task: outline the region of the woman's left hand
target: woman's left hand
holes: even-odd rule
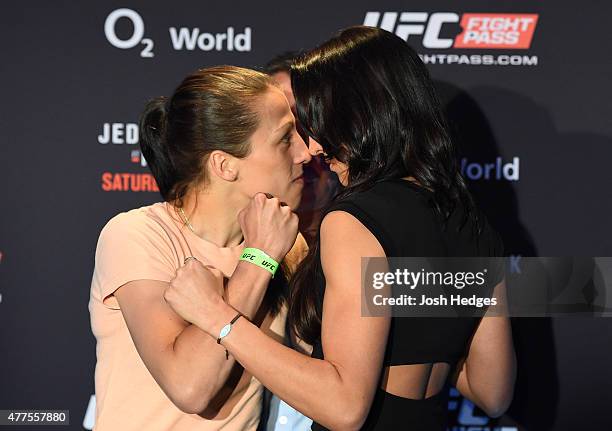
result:
[[[174,310],[180,316],[185,320],[199,327],[211,335],[217,330],[215,321],[228,306],[223,299],[224,287],[222,275],[216,275],[199,261],[195,259],[190,259],[176,271],[176,275],[170,282],[168,287],[164,293],[165,300]]]

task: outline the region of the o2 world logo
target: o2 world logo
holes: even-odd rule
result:
[[[538,14],[471,13],[465,13],[461,15],[451,12],[404,12],[400,14],[396,12],[367,12],[364,21],[363,25],[380,28],[394,33],[406,41],[412,36],[422,36],[422,44],[425,49],[446,49],[450,48],[473,49],[529,49],[538,20]],[[445,26],[458,24],[462,31],[453,38],[441,36]]]
[[[192,51],[196,49],[203,51],[236,51],[240,52],[251,51],[251,28],[246,26],[240,34],[230,25],[225,32],[219,33],[202,32],[198,27],[191,28],[185,27],[170,27],[169,31],[171,46],[176,51],[185,50]],[[128,8],[122,8],[112,11],[107,17],[104,24],[104,31],[107,41],[114,47],[126,50],[141,46],[140,56],[144,58],[153,58],[155,42],[150,38],[145,37],[145,27],[144,20],[138,12]],[[120,19],[129,19],[133,29],[131,35],[126,38],[119,37],[116,30],[117,24]]]

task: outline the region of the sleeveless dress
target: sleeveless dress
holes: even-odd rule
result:
[[[372,187],[334,203],[324,213],[339,210],[349,213],[359,220],[379,241],[387,257],[503,256],[503,244],[499,236],[491,227],[481,212],[482,233],[476,236],[471,224],[467,223],[458,230],[462,224],[464,212],[462,207],[455,208],[444,229],[442,221],[434,213],[431,201],[432,193],[428,190],[402,179],[380,181]],[[451,365],[451,371],[466,354],[470,339],[480,321],[480,317],[392,317],[383,366],[445,362]],[[368,416],[362,430],[411,430],[446,431],[447,421],[448,390],[445,388],[433,396],[423,399],[408,399],[391,394],[378,387]],[[312,358],[324,359],[320,338],[313,346]],[[490,279],[495,286],[503,277],[502,267],[497,269]],[[325,285],[318,287],[321,310]],[[315,422],[312,426],[312,431],[327,430],[323,426]]]

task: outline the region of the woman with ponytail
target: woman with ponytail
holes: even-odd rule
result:
[[[289,323],[298,337],[314,346],[310,357],[281,345],[247,320],[239,320],[230,334],[220,341],[234,358],[277,396],[315,421],[312,430],[446,430],[448,381],[491,416],[498,417],[507,409],[512,398],[516,364],[508,316],[493,316],[488,309],[483,317],[362,317],[362,257],[404,257],[503,256],[502,241],[475,205],[460,174],[452,142],[428,71],[417,55],[402,39],[381,29],[352,26],[306,54],[293,65],[291,76],[299,122],[308,134],[311,154],[323,154],[344,187],[324,213],[317,238],[291,281]],[[186,273],[176,281],[177,285],[196,283],[203,287],[172,303],[176,312],[215,338],[232,312],[206,280]],[[487,281],[496,298],[504,299],[505,286],[502,267],[490,272]]]
[[[158,97],[147,104],[140,120],[140,146],[159,187],[163,201],[117,214],[101,230],[97,245],[89,305],[92,329],[97,341],[95,380],[96,402],[95,431],[140,431],[255,430],[259,423],[263,388],[260,382],[242,368],[213,337],[180,316],[169,305],[200,286],[182,283],[178,290],[173,281],[180,276],[203,277],[234,311],[257,325],[268,336],[281,341],[284,335],[288,278],[308,249],[304,240],[297,232],[298,218],[293,212],[299,202],[302,186],[302,165],[312,159],[304,142],[296,132],[295,121],[284,94],[266,74],[238,67],[224,66],[199,70],[185,78],[170,98]],[[245,249],[264,253],[269,262],[280,262],[273,280],[270,269],[239,260]]]

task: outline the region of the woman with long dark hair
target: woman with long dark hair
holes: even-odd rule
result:
[[[292,68],[292,85],[297,104],[298,118],[310,137],[310,153],[323,154],[344,187],[324,213],[318,236],[291,282],[289,320],[296,335],[313,346],[312,358],[289,349],[263,334],[258,327],[241,318],[227,337],[217,335],[234,311],[201,279],[201,290],[171,304],[183,316],[221,342],[232,356],[276,395],[315,421],[313,429],[404,429],[445,430],[447,403],[446,382],[450,379],[462,394],[480,406],[489,416],[499,416],[506,410],[512,398],[516,364],[508,317],[440,318],[361,317],[361,257],[442,256],[502,256],[502,243],[475,205],[460,174],[442,111],[427,69],[416,54],[403,40],[384,30],[352,26],[299,59]],[[505,287],[501,271],[491,278],[496,297],[503,298]],[[172,280],[176,290],[197,281],[186,275]]]

